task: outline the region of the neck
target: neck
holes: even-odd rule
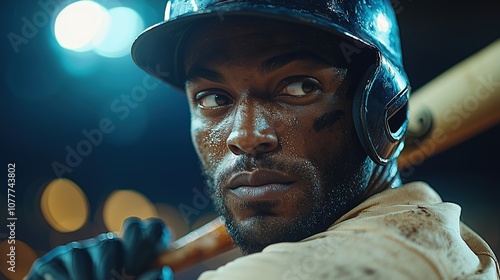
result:
[[[375,194],[387,189],[394,188],[398,187],[402,185],[402,181],[399,174],[398,165],[396,159],[384,166],[380,165],[375,165],[374,169],[369,181],[363,200]]]

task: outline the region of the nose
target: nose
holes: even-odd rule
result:
[[[268,115],[264,108],[262,108],[256,102],[252,104],[244,104],[239,106],[235,113],[232,130],[226,141],[228,147],[234,155],[253,155],[269,153],[275,150],[278,146],[278,138],[276,133],[270,124]]]

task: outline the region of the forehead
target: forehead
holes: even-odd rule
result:
[[[326,32],[302,25],[274,20],[245,17],[233,18],[229,17],[222,20],[217,19],[199,23],[193,26],[186,42],[185,57],[185,69],[196,63],[203,63],[207,61],[222,61],[229,63],[244,59],[255,58],[268,54],[269,55],[302,50],[307,50],[322,56],[332,64],[341,64],[343,59],[338,51],[339,40]]]

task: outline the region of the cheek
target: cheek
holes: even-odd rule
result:
[[[193,117],[191,120],[191,135],[193,143],[197,153],[205,168],[212,166],[216,166],[221,161],[225,154],[227,149],[226,141],[228,133],[226,121],[223,120],[218,123],[207,122],[200,118]]]
[[[289,114],[284,116],[279,116],[273,123],[273,127],[278,137],[279,141],[279,146],[282,153],[284,155],[297,158],[301,157],[306,141],[305,133],[303,133],[307,128],[297,115],[293,114]]]
[[[348,149],[350,152],[353,144],[351,134],[355,132],[351,116],[347,108],[339,106],[334,109],[330,108],[326,108],[322,111],[323,113],[312,120],[309,120],[307,131],[304,134],[309,136],[305,139],[306,143],[305,146],[307,157],[316,162],[320,162],[335,155],[343,156]]]
[[[335,130],[331,129],[323,131],[318,133],[318,137],[321,142],[315,150],[317,154],[322,155],[343,154],[344,151],[350,149],[351,142],[350,144],[348,141],[347,133],[344,129],[345,126],[341,125],[342,129]]]

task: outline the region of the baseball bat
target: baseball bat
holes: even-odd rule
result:
[[[399,169],[408,168],[422,164],[424,160],[466,140],[499,123],[500,118],[500,76],[500,38],[488,46],[452,67],[411,94],[409,101],[409,123],[405,141],[406,145],[398,159]],[[219,217],[198,229],[173,242],[170,247],[155,260],[153,267],[168,266],[175,272],[183,270],[195,264],[235,248],[233,243],[224,226],[223,220]]]

